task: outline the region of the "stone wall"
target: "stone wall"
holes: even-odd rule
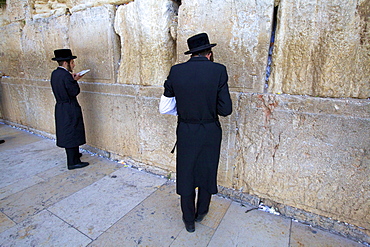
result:
[[[370,94],[370,81],[369,77],[370,65],[370,13],[370,0],[344,1],[340,0],[328,1],[286,1],[282,0],[279,6],[279,24],[277,28],[274,55],[274,61],[271,85],[268,91],[275,93],[299,94],[323,97],[343,97],[368,98]]]
[[[54,99],[49,83],[50,74],[57,64],[51,60],[54,49],[70,47],[77,57],[75,70],[92,69],[80,83],[82,91],[78,98],[83,109],[87,138],[87,148],[113,159],[122,159],[129,163],[157,173],[174,177],[175,169],[175,155],[169,153],[175,142],[176,117],[158,114],[159,99],[163,91],[162,85],[172,64],[189,59],[182,53],[187,51],[186,38],[202,31],[208,32],[211,43],[219,44],[214,48],[215,60],[227,66],[234,111],[230,117],[222,118],[223,138],[218,181],[224,194],[237,194],[251,203],[255,199],[275,207],[287,215],[337,232],[357,240],[369,242],[370,140],[370,82],[369,0],[328,1],[264,0],[259,1],[205,0],[12,0],[2,7],[0,13],[0,69],[1,73],[0,116],[5,122],[26,128],[49,137],[54,137]],[[275,6],[277,10],[277,27],[272,60],[272,72],[267,89],[265,78]],[[308,218],[307,214],[318,216],[314,223]],[[342,228],[338,228],[336,222],[344,222]]]

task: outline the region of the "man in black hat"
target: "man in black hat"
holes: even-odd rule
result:
[[[159,107],[162,114],[169,114],[178,115],[177,136],[176,181],[176,191],[181,197],[181,208],[186,229],[189,233],[195,231],[195,221],[200,223],[208,212],[212,194],[217,194],[217,173],[222,135],[221,126],[217,115],[226,116],[232,114],[232,104],[227,83],[228,79],[227,69],[224,65],[213,62],[213,53],[211,49],[217,44],[210,44],[206,33],[202,33],[187,39],[189,50],[184,54],[192,54],[190,59],[185,63],[174,65],[171,69],[167,79],[164,84],[164,90]],[[195,208],[196,187],[198,187],[198,199]]]
[[[79,151],[79,146],[86,143],[83,119],[81,108],[76,98],[80,91],[77,81],[82,77],[78,74],[72,74],[75,66],[74,61],[77,57],[72,55],[71,49],[60,49],[53,52],[55,56],[52,60],[57,61],[59,65],[57,69],[52,72],[51,77],[51,85],[56,100],[55,111],[56,133],[56,145],[59,147],[65,148],[67,156],[67,165],[69,170],[85,167],[90,164],[87,162],[81,162],[80,158],[82,155]]]

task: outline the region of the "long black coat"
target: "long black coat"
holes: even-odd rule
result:
[[[59,67],[51,73],[51,85],[56,100],[55,111],[56,135],[57,140],[56,145],[63,148],[70,148],[77,147],[86,143],[83,119],[81,108],[76,97],[81,92],[77,82],[68,71]]]
[[[209,193],[213,194],[217,193],[217,174],[222,136],[222,131],[218,116],[226,116],[231,114],[232,110],[232,104],[227,83],[228,79],[226,68],[224,65],[212,62],[204,57],[194,57],[184,63],[173,66],[164,85],[165,89],[164,96],[176,98],[176,102],[178,117],[177,135],[176,180],[177,193],[183,196],[190,195],[197,186],[206,189]]]

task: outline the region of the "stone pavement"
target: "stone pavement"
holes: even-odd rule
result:
[[[5,143],[0,144],[0,246],[73,246],[115,246],[280,246],[364,246],[358,243],[336,235],[298,223],[288,218],[267,213],[218,196],[213,195],[210,212],[201,223],[196,223],[196,231],[190,234],[185,230],[181,217],[178,196],[175,192],[175,183],[163,177],[147,173],[85,152],[81,160],[91,162],[89,167],[70,171],[66,169],[65,150],[55,146],[55,141],[38,136],[0,123],[0,139],[5,139]]]

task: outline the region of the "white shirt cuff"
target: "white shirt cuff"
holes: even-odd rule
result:
[[[159,106],[159,112],[162,114],[168,114],[177,116],[177,112],[176,101],[175,97],[167,97],[163,95],[162,94]]]

